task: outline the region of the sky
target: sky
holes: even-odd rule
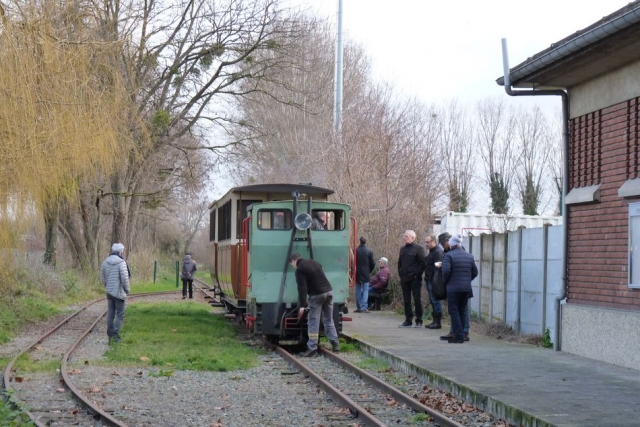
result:
[[[508,43],[509,63],[511,68],[560,40],[594,23],[629,3],[628,0],[538,0],[534,2],[483,0],[436,1],[432,0],[342,0],[344,38],[361,44],[372,60],[373,79],[392,83],[398,92],[428,104],[456,99],[461,106],[472,108],[481,100],[491,97],[503,98],[508,105],[530,107],[537,105],[548,114],[561,114],[561,102],[558,96],[538,97],[510,97],[495,81],[503,72],[501,39],[506,38]],[[328,19],[335,24],[339,0],[282,0],[285,4],[314,12]],[[216,185],[217,196],[224,194],[230,185]],[[475,206],[473,210],[483,210],[485,206]]]
[[[427,0],[342,0],[344,37],[361,43],[371,58],[375,78],[393,83],[398,90],[428,103],[454,99],[465,105],[473,105],[486,97],[503,96],[515,103],[537,104],[546,109],[553,105],[560,112],[560,97],[537,98],[525,97],[511,98],[494,81],[503,74],[501,39],[507,38],[511,68],[563,38],[592,24],[629,3],[627,0],[538,0],[534,2],[481,0],[438,1]],[[293,4],[312,9],[335,22],[338,0],[289,0]]]

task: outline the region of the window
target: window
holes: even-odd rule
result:
[[[312,212],[312,230],[326,230],[330,231],[337,230],[344,230],[346,227],[345,220],[346,216],[344,211],[340,210],[330,210],[314,209]]]
[[[217,210],[213,209],[210,212],[210,218],[209,237],[209,241],[215,241],[216,237],[216,211]]]
[[[261,200],[237,200],[237,209],[238,217],[236,233],[237,238],[241,237],[242,224],[243,220],[249,216],[248,208],[255,203],[261,203]]]
[[[218,236],[219,240],[227,240],[231,238],[231,200],[228,201],[217,210],[219,211],[218,218]]]
[[[266,209],[258,211],[258,220],[257,225],[260,230],[291,230],[292,226],[292,212],[287,209]]]
[[[640,289],[640,203],[631,203],[629,206],[629,244],[628,248],[629,252],[629,264],[628,268],[629,288]]]

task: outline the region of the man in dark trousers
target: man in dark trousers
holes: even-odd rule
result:
[[[333,320],[333,300],[332,287],[325,275],[320,264],[314,260],[304,260],[299,253],[289,256],[289,263],[295,270],[295,274],[298,291],[298,298],[299,316],[301,318],[307,304],[308,295],[308,335],[307,350],[300,355],[304,357],[312,357],[318,355],[319,330],[321,313],[325,332],[331,343],[333,352],[339,352],[339,344],[337,332]]]
[[[405,322],[399,327],[412,327],[413,315],[411,300],[413,294],[416,314],[416,322],[415,327],[422,327],[422,321],[423,309],[421,301],[421,290],[422,276],[425,266],[425,253],[424,248],[415,242],[416,238],[416,233],[412,230],[406,230],[403,235],[404,245],[400,250],[398,261],[398,272],[400,277],[403,297],[405,316]]]
[[[190,253],[186,253],[186,254],[182,261],[181,278],[183,284],[182,293],[182,299],[185,299],[187,296],[187,288],[188,290],[189,298],[192,299],[193,297],[193,281],[194,275],[197,270],[197,264]]]
[[[442,267],[442,280],[447,289],[448,308],[452,327],[453,337],[447,341],[450,343],[464,343],[464,313],[467,308],[468,300],[473,296],[471,284],[472,280],[476,278],[478,274],[478,270],[473,256],[462,248],[462,235],[456,234],[449,239],[449,245],[451,249],[445,254]]]
[[[375,263],[372,250],[365,245],[367,241],[365,237],[360,237],[360,244],[356,250],[356,285],[355,289],[356,305],[356,312],[368,313],[368,303],[369,285],[371,273],[375,268]]]
[[[438,244],[435,235],[430,234],[425,237],[425,245],[428,251],[429,251],[425,259],[425,280],[428,294],[433,311],[433,322],[424,327],[430,329],[441,329],[442,309],[442,305],[441,301],[434,298],[432,291],[432,284],[434,284],[436,280],[440,280],[439,272],[436,267],[437,262],[440,267],[444,257],[444,252],[442,246]],[[451,234],[444,232],[440,237],[447,240]]]

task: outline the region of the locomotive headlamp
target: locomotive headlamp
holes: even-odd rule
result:
[[[305,212],[300,212],[302,213],[297,214],[294,220],[295,227],[299,230],[306,230],[310,228],[312,222],[312,218],[309,214]]]

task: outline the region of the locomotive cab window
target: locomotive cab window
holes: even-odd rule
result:
[[[323,210],[319,209],[312,211],[312,224],[311,229],[316,231],[323,230],[327,231],[342,230],[346,228],[345,220],[346,216],[345,212],[341,210]]]
[[[291,210],[283,209],[280,210],[276,209],[264,209],[258,211],[258,228],[262,230],[291,230],[292,226],[292,214]]]

